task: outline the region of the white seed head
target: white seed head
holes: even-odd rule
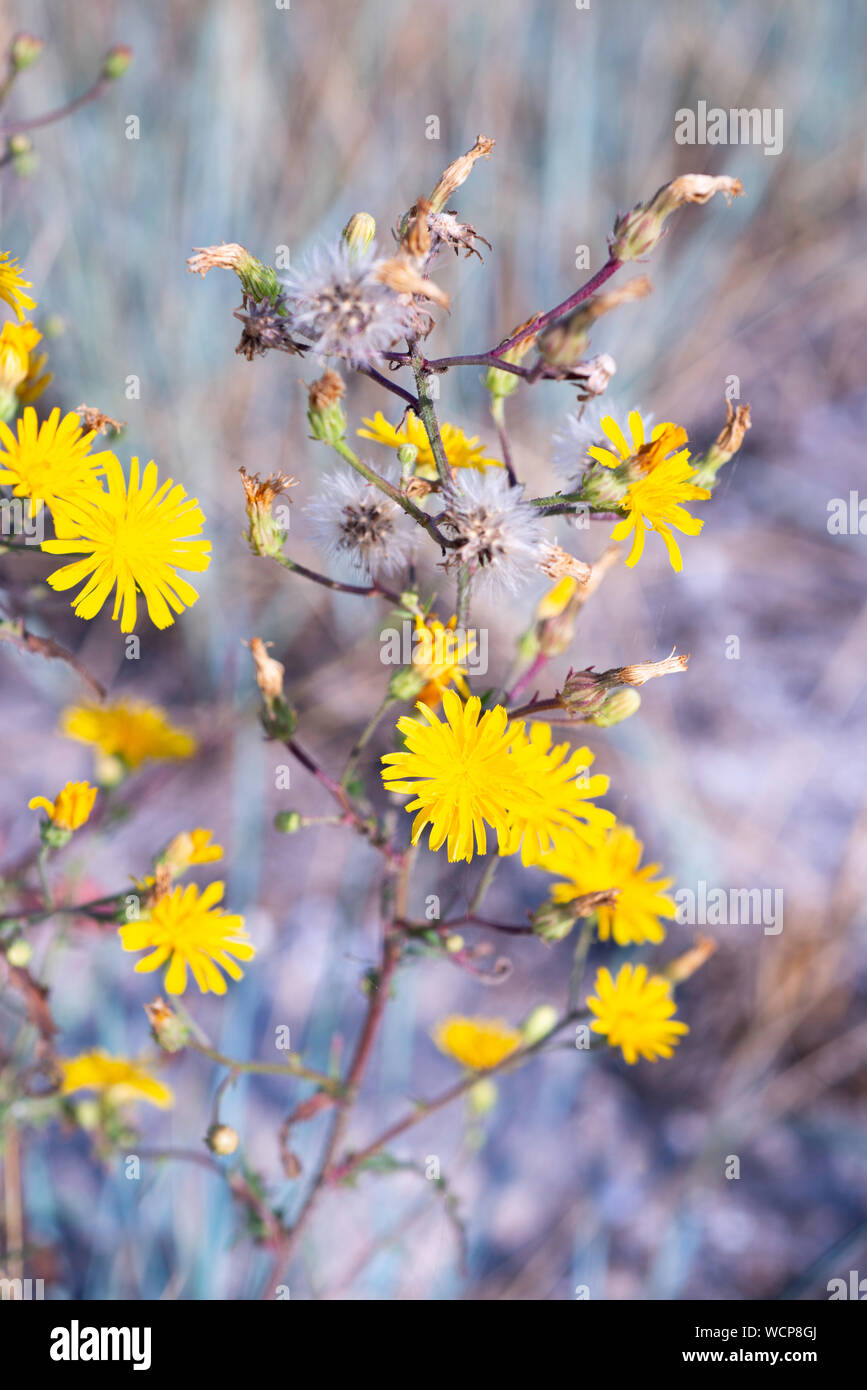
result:
[[[533,507],[523,501],[523,486],[511,487],[505,471],[500,469],[464,475],[458,484],[453,484],[445,496],[447,516],[445,528],[460,541],[449,563],[469,563],[480,579],[492,589],[503,588],[514,591],[531,576],[538,563],[544,540],[544,525]]]
[[[416,526],[396,503],[357,474],[335,472],[323,479],[323,492],[305,508],[317,541],[334,560],[344,562],[356,572],[369,579],[373,574],[385,575],[404,569],[411,555],[416,539]]]
[[[374,244],[361,252],[342,241],[335,245],[319,247],[301,268],[289,270],[284,283],[289,302],[289,320],[292,331],[310,340],[314,352],[321,357],[340,356],[355,367],[368,365],[412,329],[413,307],[377,278],[377,273],[385,263],[376,253]]]

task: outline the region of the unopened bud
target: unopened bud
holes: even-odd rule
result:
[[[313,438],[332,445],[339,443],[345,438],[347,423],[346,415],[341,402],[345,392],[345,386],[338,373],[328,367],[321,377],[310,386],[308,392],[308,418]]]
[[[28,68],[39,59],[44,46],[43,40],[28,33],[18,33],[12,40],[9,52],[10,65],[17,73]]]
[[[300,830],[303,826],[303,816],[297,811],[283,811],[277,813],[274,818],[274,825],[277,830],[286,834],[293,834]]]
[[[716,482],[719,469],[732,458],[740,448],[745,434],[751,425],[749,404],[733,408],[731,402],[727,400],[727,416],[726,421],[717,439],[703,459],[697,460],[695,464],[696,472],[692,480],[695,485],[712,489]]]
[[[699,938],[693,947],[677,957],[660,973],[675,986],[686,980],[704,965],[717,948],[717,943],[711,938]]]
[[[417,460],[419,451],[417,446],[411,443],[406,442],[399,446],[397,452],[397,458],[402,470],[402,474],[407,474],[414,466]]]
[[[453,933],[447,936],[444,943],[446,951],[454,955],[464,949],[465,941],[459,934]]]
[[[252,551],[260,556],[273,558],[281,555],[286,538],[286,531],[273,515],[273,503],[276,497],[296,484],[296,480],[281,472],[263,480],[257,475],[249,475],[242,466],[239,470],[245,492],[246,507],[249,524],[247,539]]]
[[[344,241],[351,250],[357,253],[364,251],[372,242],[376,233],[376,223],[374,218],[366,212],[357,212],[349,220],[345,226],[342,234]]]
[[[489,1113],[496,1105],[499,1093],[496,1085],[490,1078],[483,1078],[473,1084],[467,1094],[467,1105],[470,1112],[475,1118],[480,1118]]]
[[[189,1025],[162,1000],[158,997],[144,1006],[151,1028],[154,1039],[163,1050],[169,1053],[179,1052],[186,1046],[190,1035]]]
[[[619,216],[615,222],[613,235],[609,244],[611,257],[620,262],[636,259],[645,256],[654,249],[662,235],[666,218],[687,202],[703,204],[718,192],[722,192],[729,204],[734,197],[743,195],[743,187],[740,180],[726,176],[684,175],[661,187],[649,202],[636,205],[631,212]]]
[[[229,1156],[237,1150],[240,1141],[237,1131],[230,1126],[223,1124],[213,1124],[207,1132],[206,1142],[209,1149],[214,1153],[220,1156]]]
[[[540,1004],[533,1009],[522,1024],[522,1033],[525,1046],[531,1046],[540,1041],[550,1033],[556,1024],[559,1017],[557,1009],[551,1004]]]
[[[607,697],[598,713],[586,721],[598,727],[604,728],[613,726],[622,722],[636,713],[641,703],[641,697],[635,689],[619,689]]]
[[[26,968],[32,958],[33,950],[31,943],[22,937],[18,937],[6,948],[6,958],[9,964],[16,968]]]
[[[542,939],[549,942],[555,942],[565,939],[572,930],[577,919],[577,915],[571,903],[555,903],[549,900],[542,904],[532,916],[533,931]]]
[[[521,380],[518,374],[504,371],[492,366],[486,373],[485,385],[495,402],[512,394],[517,388]],[[535,346],[537,335],[533,333],[528,333],[513,346],[499,354],[500,360],[518,366],[530,350]],[[524,333],[543,315],[539,312],[513,330],[505,342]]]
[[[117,45],[108,52],[103,60],[102,75],[103,79],[110,80],[115,80],[123,76],[130,66],[133,58],[133,51],[128,45]]]

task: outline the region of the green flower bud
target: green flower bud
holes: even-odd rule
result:
[[[189,1025],[158,997],[144,1008],[151,1026],[152,1036],[163,1051],[172,1054],[179,1052],[187,1045],[190,1035]]]
[[[274,827],[279,831],[286,834],[293,834],[300,830],[303,826],[303,816],[297,811],[283,811],[276,814],[274,818]]]
[[[481,1118],[495,1107],[498,1099],[498,1089],[495,1083],[486,1077],[476,1082],[469,1090],[467,1094],[467,1103],[469,1111],[474,1117]]]
[[[308,418],[313,438],[332,445],[338,444],[346,437],[347,419],[342,404],[342,398],[345,393],[345,387],[338,373],[329,368],[324,372],[323,376],[312,384],[308,393]]]
[[[393,675],[389,683],[388,691],[390,696],[399,701],[412,701],[420,694],[426,683],[426,679],[416,666],[409,666],[400,669]]]
[[[132,62],[133,52],[128,45],[117,45],[107,53],[103,62],[102,77],[107,80],[116,80],[124,75]]]
[[[28,33],[19,33],[14,37],[10,46],[9,57],[11,67],[18,73],[28,68],[40,58],[44,45],[43,40]]]
[[[72,837],[73,831],[68,828],[59,826],[48,820],[42,820],[40,824],[40,834],[43,845],[52,849],[58,849],[67,845]]]
[[[268,737],[281,741],[291,738],[295,733],[297,726],[297,717],[294,711],[282,697],[275,697],[265,703],[262,713],[261,720]]]
[[[522,1024],[522,1033],[525,1046],[531,1046],[540,1041],[549,1034],[557,1022],[559,1016],[555,1006],[548,1004],[540,1004],[533,1009]]]
[[[641,697],[637,691],[627,687],[615,691],[605,699],[599,711],[587,721],[599,727],[606,728],[622,722],[636,713],[641,703]]]
[[[535,933],[548,942],[555,942],[565,939],[571,931],[576,921],[576,914],[573,906],[567,903],[563,904],[547,901],[540,906],[532,916],[532,925]]]

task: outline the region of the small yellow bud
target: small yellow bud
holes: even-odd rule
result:
[[[496,1084],[488,1078],[483,1078],[475,1083],[469,1090],[467,1094],[467,1104],[470,1112],[475,1118],[480,1118],[491,1111],[497,1103],[499,1093]]]
[[[11,67],[16,71],[22,71],[29,67],[39,59],[44,45],[43,40],[28,33],[19,33],[13,37],[10,47],[9,56]]]
[[[554,1006],[549,1004],[540,1004],[533,1009],[525,1020],[522,1026],[523,1041],[525,1046],[531,1046],[540,1041],[550,1033],[558,1021],[558,1012]]]
[[[209,1129],[206,1136],[206,1142],[211,1151],[220,1156],[229,1156],[237,1150],[240,1141],[238,1133],[230,1126],[223,1124],[214,1124]]]
[[[107,53],[103,62],[102,75],[105,80],[116,80],[125,74],[132,62],[133,52],[128,45],[117,45]]]
[[[445,940],[445,948],[448,953],[457,953],[464,949],[465,939],[458,934],[454,933],[448,936]]]
[[[374,218],[366,212],[357,212],[349,220],[343,230],[342,236],[348,247],[355,252],[362,252],[370,245],[376,235],[376,223]]]
[[[10,944],[6,950],[6,958],[10,965],[16,968],[26,968],[32,958],[33,950],[31,943],[20,936]]]

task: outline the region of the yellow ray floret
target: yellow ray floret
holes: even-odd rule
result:
[[[464,704],[452,689],[442,695],[444,722],[423,703],[417,706],[423,718],[403,717],[396,726],[405,739],[405,750],[384,756],[382,777],[389,790],[415,796],[405,809],[417,812],[411,833],[414,844],[430,824],[430,849],[435,852],[446,843],[449,861],[471,860],[475,851],[483,855],[487,852],[486,827],[496,830],[501,854],[521,852],[526,862],[532,862],[564,833],[580,834],[593,840],[613,819],[611,813],[595,807],[586,799],[607,790],[607,777],[585,778],[584,773],[592,757],[586,748],[570,756],[568,743],[551,748],[551,731],[547,725],[535,725],[528,736],[522,721],[509,722],[505,708],[498,705],[482,713],[479,699],[473,696]]]
[[[25,311],[31,311],[36,308],[36,301],[23,291],[32,287],[32,283],[24,279],[16,258],[9,252],[0,252],[0,298],[12,308],[21,322],[25,317]]]
[[[540,867],[567,880],[554,884],[551,895],[554,902],[566,903],[590,893],[614,888],[619,892],[614,904],[598,908],[599,938],[605,941],[612,939],[620,946],[648,943],[658,944],[665,938],[665,929],[660,919],[674,919],[676,912],[675,903],[668,894],[674,879],[657,877],[660,866],[654,862],[640,867],[643,845],[629,826],[616,823],[596,845],[590,846],[571,836],[563,839],[553,853],[539,860]]]
[[[471,634],[456,631],[456,615],[446,625],[431,615],[426,621],[417,615],[415,619],[415,630],[412,663],[416,673],[426,681],[418,697],[421,702],[433,708],[438,707],[444,690],[453,684],[465,699],[470,693],[465,678],[468,672],[467,661],[475,647],[475,637]]]
[[[169,964],[164,981],[165,990],[171,994],[183,994],[186,988],[188,966],[201,992],[226,993],[226,983],[221,970],[236,981],[244,976],[236,960],[251,960],[256,950],[245,933],[243,916],[224,913],[218,905],[223,899],[224,883],[215,881],[200,893],[197,886],[178,887],[156,900],[145,919],[120,927],[119,932],[124,950],[135,951],[152,948],[151,953],[136,964],[136,971],[145,973],[157,970],[168,960]]]
[[[54,802],[42,796],[33,797],[28,804],[28,809],[44,809],[50,821],[60,829],[75,831],[88,821],[99,789],[90,785],[87,781],[75,782],[69,781],[62,789]]]
[[[699,534],[704,522],[692,516],[681,504],[686,501],[705,500],[711,496],[711,492],[692,483],[697,471],[690,467],[686,431],[671,423],[660,423],[653,428],[650,442],[646,444],[644,426],[638,411],[632,411],[628,418],[629,439],[611,415],[602,418],[601,426],[614,449],[591,445],[587,452],[605,467],[618,468],[624,464],[631,464],[632,476],[620,506],[627,514],[615,527],[611,534],[613,540],[624,540],[632,533],[633,541],[626,563],[630,568],[637,564],[643,552],[646,530],[653,530],[662,537],[673,569],[679,573],[683,567],[682,557],[672,528],[690,536]]]
[[[62,1079],[60,1091],[63,1096],[82,1090],[94,1090],[106,1094],[107,1098],[118,1103],[142,1099],[162,1108],[170,1107],[175,1099],[169,1087],[153,1078],[144,1065],[121,1057],[112,1056],[103,1050],[96,1049],[72,1058],[59,1058]]]
[[[95,747],[105,758],[119,758],[126,767],[134,771],[148,760],[181,759],[193,756],[197,747],[196,740],[187,731],[172,725],[163,710],[143,702],[122,700],[114,704],[99,706],[68,706],[61,715],[60,728],[66,736]]]
[[[174,616],[197,601],[198,593],[177,571],[203,572],[210,563],[210,541],[189,539],[201,531],[205,518],[195,498],[188,497],[183,487],[169,479],[158,486],[158,472],[153,460],[147,464],[140,479],[138,458],[132,458],[128,487],[116,456],[105,454],[106,492],[64,503],[54,514],[57,539],[44,541],[41,548],[52,554],[82,554],[87,557],[55,570],[46,581],[57,590],[67,590],[80,583],[85,584],[71,604],[79,618],[95,618],[116,587],[113,620],[121,618],[121,632],[132,632],[137,621],[137,592],[143,593],[150,619],[160,630],[174,624]]]
[[[500,837],[500,854],[511,855],[521,851],[522,863],[531,865],[564,839],[575,838],[592,845],[600,842],[606,828],[615,822],[612,811],[596,806],[591,799],[607,792],[610,779],[604,775],[587,775],[595,757],[587,746],[572,751],[568,742],[552,746],[552,729],[543,722],[533,722],[526,733],[518,735],[512,745],[512,756],[520,764],[523,777],[534,795],[513,815],[507,835]]]
[[[28,405],[17,423],[17,436],[0,420],[0,482],[12,485],[15,497],[30,497],[32,514],[37,515],[45,503],[53,513],[63,503],[76,503],[86,499],[98,499],[102,496],[101,481],[105,462],[110,456],[105,453],[90,454],[95,432],[83,432],[77,413],[70,412],[62,419],[57,407],[40,426],[35,410]]]
[[[689,1031],[688,1026],[673,1017],[676,1006],[671,996],[671,985],[663,976],[649,976],[645,966],[622,965],[615,981],[606,967],[599,970],[594,985],[596,994],[587,1000],[588,1006],[597,1017],[590,1026],[592,1030],[605,1036],[610,1046],[619,1046],[627,1063],[634,1064],[640,1056],[650,1061],[671,1057],[680,1037]]]
[[[439,1049],[470,1070],[487,1070],[495,1067],[520,1047],[523,1039],[521,1032],[500,1019],[489,1019],[452,1016],[441,1021],[436,1027],[432,1035]]]
[[[436,465],[428,436],[422,421],[410,409],[399,429],[392,426],[381,412],[377,412],[374,419],[363,419],[364,428],[357,431],[358,435],[395,449],[406,443],[412,444],[419,450],[414,470],[419,476],[435,478],[437,474]],[[485,455],[485,445],[480,444],[477,436],[467,437],[461,429],[447,422],[440,424],[440,433],[448,462],[451,468],[470,468],[480,471],[503,466],[500,460]]]

